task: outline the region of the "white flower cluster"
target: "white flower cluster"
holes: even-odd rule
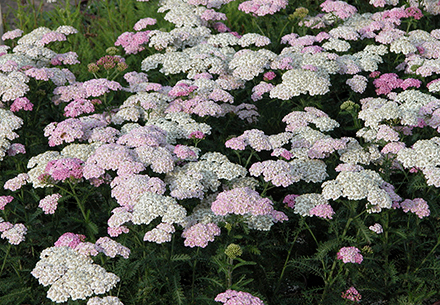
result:
[[[29,79],[23,72],[13,71],[7,74],[5,74],[0,72],[0,93],[3,101],[11,101],[23,96],[29,91],[29,87],[27,83]]]
[[[171,196],[178,199],[193,198],[203,198],[204,192],[211,191],[216,191],[221,184],[220,179],[231,180],[240,177],[245,177],[248,171],[243,167],[237,164],[230,162],[227,157],[217,152],[212,153],[207,153],[201,156],[199,161],[187,163],[181,167],[177,167],[174,171],[168,173],[164,181],[168,184],[171,191]]]
[[[366,204],[367,212],[372,213],[378,213],[384,208],[388,209],[392,207],[392,199],[388,193],[383,187],[386,183],[380,176],[378,173],[372,170],[363,170],[356,172],[344,171],[339,173],[335,180],[325,181],[322,185],[322,194],[325,199],[331,199],[335,200],[341,197],[345,197],[350,200],[356,200],[367,199],[368,203]]]
[[[115,286],[120,279],[115,274],[107,272],[103,267],[93,263],[93,260],[89,257],[78,253],[73,249],[69,247],[51,247],[44,250],[40,255],[40,259],[31,273],[43,286],[51,285],[46,296],[54,302],[59,303],[66,302],[70,297],[72,300],[85,299],[94,294],[102,294],[107,292]]]
[[[27,230],[26,226],[20,223],[14,224],[9,223],[11,222],[5,222],[3,218],[0,217],[0,231],[1,235],[0,237],[3,239],[7,239],[9,243],[13,245],[17,245],[24,241]]]
[[[251,80],[257,76],[270,66],[270,61],[276,58],[276,54],[268,50],[262,49],[257,51],[253,51],[248,49],[243,49],[234,54],[233,59],[229,63],[229,68],[233,70],[233,76],[240,78],[247,81]]]
[[[140,196],[134,204],[133,208],[131,221],[135,224],[148,224],[152,221],[158,217],[162,217],[162,222],[170,224],[176,223],[179,224],[183,221],[186,216],[186,212],[185,208],[178,204],[174,198],[167,196],[156,194],[150,192],[146,192]]]
[[[124,305],[120,300],[118,297],[111,296],[107,296],[102,298],[98,297],[94,297],[89,299],[87,303],[87,305]]]
[[[340,156],[340,160],[345,163],[354,165],[359,164],[369,165],[371,162],[375,162],[379,160],[382,156],[379,151],[376,145],[371,145],[367,147],[362,147],[356,139],[352,138],[347,138],[346,147],[342,149],[338,150]]]
[[[300,94],[319,95],[323,95],[329,92],[331,84],[328,75],[324,73],[318,73],[314,71],[299,69],[291,69],[282,75],[283,82],[275,86],[270,92],[270,98],[278,98],[283,100],[287,100],[295,96],[299,96]]]
[[[440,187],[440,137],[434,137],[428,140],[419,140],[410,148],[404,148],[400,150],[397,154],[397,160],[401,163],[403,167],[408,168],[416,168],[421,169],[427,180],[427,185],[433,185],[436,187]]]
[[[10,146],[10,140],[13,140],[18,137],[18,134],[13,131],[19,129],[23,123],[22,119],[14,115],[11,111],[4,109],[0,108],[0,123],[1,121],[0,128],[0,161],[3,160],[6,153]]]
[[[294,213],[303,216],[310,216],[310,210],[316,206],[319,205],[326,205],[328,204],[328,200],[321,194],[315,193],[310,193],[308,194],[304,194],[297,197],[295,199]]]

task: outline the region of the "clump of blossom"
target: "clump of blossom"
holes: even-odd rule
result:
[[[159,244],[166,242],[170,242],[172,237],[172,233],[176,232],[175,231],[175,227],[171,224],[165,223],[161,223],[156,227],[150,231],[145,234],[143,240],[146,241],[155,242]]]
[[[13,143],[9,148],[7,151],[8,156],[14,156],[18,154],[26,154],[26,150],[24,145],[19,143]]]
[[[18,37],[21,37],[23,33],[23,31],[19,29],[15,29],[7,32],[2,35],[2,39],[3,41],[5,40],[14,39]]]
[[[59,194],[51,194],[53,195],[48,195],[44,198],[40,200],[38,207],[39,207],[43,210],[45,214],[54,214],[56,209],[57,209],[58,201],[63,197]]]
[[[204,248],[208,245],[208,242],[214,241],[214,237],[220,235],[221,231],[217,224],[213,223],[209,223],[205,224],[201,223],[196,224],[184,229],[181,237],[185,238],[184,245],[191,248],[195,247],[199,247]]]
[[[331,205],[327,204],[319,204],[309,210],[309,212],[311,216],[315,216],[326,219],[332,219],[332,217],[335,213]]]
[[[306,127],[310,123],[314,124],[321,132],[331,131],[335,128],[339,127],[339,123],[331,118],[324,112],[314,107],[305,107],[303,111],[293,111],[287,115],[281,120],[287,124],[285,131],[294,131],[302,127]]]
[[[11,202],[14,198],[13,196],[0,196],[0,210],[4,210],[6,205]]]
[[[114,287],[120,281],[119,277],[112,273],[107,272],[104,268],[94,263],[91,257],[79,253],[70,247],[63,246],[61,247],[54,247],[46,248],[40,255],[40,259],[31,273],[43,286],[51,286],[47,292],[47,297],[54,302],[60,303],[68,301],[70,297],[73,300],[84,300],[94,294],[102,294],[107,292]]]
[[[14,192],[19,189],[28,182],[29,176],[28,174],[23,173],[19,174],[18,173],[17,177],[10,179],[4,183],[3,187],[5,190],[9,190]]]
[[[150,39],[149,31],[143,31],[141,32],[134,33],[130,32],[125,32],[120,35],[117,39],[114,45],[117,46],[121,46],[123,47],[126,54],[136,54],[146,49],[143,45],[147,43]]]
[[[342,247],[337,254],[337,259],[339,259],[343,261],[343,263],[355,263],[359,264],[363,261],[363,257],[358,248],[354,247]]]
[[[370,230],[378,234],[384,233],[383,232],[383,227],[378,223],[373,224],[375,225],[369,226],[369,228]]]
[[[13,103],[11,104],[10,109],[12,112],[16,112],[20,110],[28,111],[32,111],[33,107],[33,105],[29,100],[29,99],[25,97],[21,97],[16,99],[15,99]]]
[[[357,9],[353,6],[343,1],[326,0],[326,1],[321,4],[320,6],[324,12],[332,13],[334,14],[338,17],[342,19],[346,19],[350,17],[356,13]]]
[[[56,242],[54,244],[55,247],[69,247],[73,249],[85,240],[86,236],[81,234],[77,234],[68,232],[60,236]]]
[[[119,255],[126,259],[128,258],[130,253],[130,249],[124,246],[108,237],[100,237],[95,243],[95,248],[98,252],[102,252],[103,253],[107,256],[113,258],[117,256],[115,255]]]
[[[294,194],[290,194],[284,197],[286,198],[283,199],[283,203],[284,203],[290,208],[294,208],[295,206],[296,200],[295,200],[299,195]]]
[[[25,225],[20,223],[14,224],[13,224],[9,222],[5,222],[3,218],[0,217],[0,231],[1,235],[0,237],[3,239],[7,239],[9,243],[13,245],[17,245],[19,244],[25,240],[25,236],[27,232],[27,229]]]
[[[367,199],[368,203],[366,204],[367,212],[372,213],[378,213],[384,208],[388,209],[392,207],[392,201],[401,201],[400,197],[394,193],[393,189],[388,187],[384,180],[380,176],[377,172],[370,170],[362,170],[357,172],[345,171],[340,172],[336,179],[334,180],[325,181],[322,185],[322,195],[327,199],[331,199],[335,200],[341,197],[345,197],[351,200],[356,200]]]
[[[289,2],[285,0],[253,0],[251,1],[246,1],[242,3],[238,7],[238,9],[246,13],[251,13],[255,16],[264,16],[268,14],[272,15],[280,10],[285,8]]]
[[[427,203],[424,199],[420,198],[416,198],[412,200],[408,199],[405,200],[399,204],[398,203],[394,205],[394,208],[401,207],[404,212],[406,213],[411,212],[415,214],[421,219],[430,215],[429,205]]]
[[[62,144],[63,142],[70,143],[74,141],[81,138],[84,134],[83,129],[83,125],[79,119],[71,118],[58,123],[56,122],[51,123],[44,128],[44,136],[48,137],[49,141],[49,146],[53,147]]]
[[[68,179],[74,179],[78,180],[82,178],[83,174],[83,167],[84,163],[81,159],[75,158],[60,158],[62,159],[52,160],[47,163],[44,175],[48,175],[52,179],[56,181],[61,181],[63,182]]]
[[[0,161],[2,160],[10,146],[10,140],[13,140],[18,137],[18,134],[13,131],[21,127],[23,123],[22,119],[16,116],[9,110],[4,109],[0,108],[0,121],[2,124],[0,130]],[[1,87],[1,82],[0,85]]]
[[[327,200],[321,194],[317,193],[308,193],[304,194],[294,197],[294,213],[303,216],[312,216],[312,210],[318,206],[322,207],[313,211],[316,212],[320,215],[325,216],[332,216],[332,209]],[[330,206],[330,208],[326,207]]]
[[[139,31],[145,28],[149,25],[153,25],[156,24],[156,19],[152,18],[143,18],[136,22],[136,23],[133,28],[135,31]]]
[[[243,305],[264,305],[263,301],[257,297],[256,297],[249,293],[240,291],[230,290],[226,290],[226,291],[217,295],[215,299],[216,302],[220,302],[226,305],[242,304]]]
[[[367,87],[367,83],[368,81],[366,77],[361,75],[355,75],[351,78],[349,80],[348,78],[346,82],[354,92],[361,93],[363,93]]]
[[[261,216],[265,215],[270,216],[273,222],[282,222],[288,219],[284,213],[274,210],[272,201],[267,198],[263,198],[255,191],[247,187],[240,187],[242,188],[237,188],[227,191],[222,192],[218,194],[216,200],[212,202],[211,209],[215,215],[225,216],[231,214],[253,216]]]
[[[120,300],[118,297],[112,296],[107,296],[102,298],[98,297],[94,297],[90,298],[87,302],[87,305],[124,305]]]
[[[341,297],[345,299],[350,300],[354,302],[358,302],[360,301],[362,297],[356,289],[352,286],[347,291],[343,292],[342,293]]]

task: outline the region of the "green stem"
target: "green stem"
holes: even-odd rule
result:
[[[285,271],[287,268],[291,253],[298,237],[298,235],[296,235],[295,238],[291,244],[290,249],[289,247],[288,253],[286,258],[280,275],[276,286],[275,287],[274,291],[274,295],[277,295],[277,293],[281,285],[281,282],[283,278]]]
[[[193,265],[193,269],[192,278],[191,288],[192,304],[194,304],[194,288],[195,284],[196,272],[197,258],[199,254],[200,247],[197,247],[197,251],[195,257]]]
[[[232,279],[233,263],[233,259],[228,257],[228,271],[226,275],[227,284],[227,288],[230,289],[232,286]]]
[[[324,304],[325,297],[328,291],[329,290],[336,279],[338,277],[333,278],[333,274],[334,272],[338,261],[335,259],[334,258],[330,272],[327,278],[325,280],[324,278],[325,286],[324,291],[321,300],[321,304]],[[347,232],[351,222],[353,221],[353,218],[350,217],[347,221],[346,225],[342,234],[339,240],[341,241],[345,236]],[[339,274],[340,273],[341,267],[338,273]]]
[[[5,266],[7,257],[8,257],[11,247],[11,243],[10,245],[9,243],[6,254],[3,261],[2,266],[0,270],[0,276],[1,276]]]

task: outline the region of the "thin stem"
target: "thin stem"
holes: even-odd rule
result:
[[[10,245],[9,243],[6,254],[3,261],[2,266],[0,270],[0,276],[1,276],[5,266],[7,257],[8,257],[11,247],[11,243]]]

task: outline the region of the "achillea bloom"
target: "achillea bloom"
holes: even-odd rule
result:
[[[156,19],[150,18],[143,18],[136,22],[136,23],[133,28],[135,31],[139,31],[145,28],[149,25],[153,25],[156,24]]]
[[[14,198],[13,196],[0,196],[0,210],[4,210],[6,205],[11,202]]]
[[[335,213],[330,204],[319,204],[309,210],[309,212],[311,216],[315,216],[326,219],[332,219],[332,215],[336,214]]]
[[[63,142],[70,143],[76,139],[80,139],[84,134],[83,129],[83,125],[79,119],[71,118],[58,123],[56,122],[51,123],[44,128],[44,136],[49,137],[49,146],[53,147],[62,144]]]
[[[208,244],[208,242],[214,241],[214,237],[220,235],[221,231],[219,227],[214,223],[202,224],[204,223],[198,223],[186,229],[182,232],[182,237],[185,238],[184,245],[192,248],[196,246],[198,247],[205,248]]]
[[[225,305],[259,305],[264,305],[263,301],[257,297],[254,296],[249,293],[240,291],[230,290],[228,290],[224,292],[217,295],[215,299],[216,302],[221,302]]]
[[[59,194],[51,194],[53,195],[49,195],[39,201],[39,207],[43,210],[45,214],[54,214],[56,209],[57,209],[58,201],[63,197]]]
[[[55,247],[47,248],[40,254],[40,259],[31,273],[43,286],[51,285],[46,296],[54,302],[60,303],[68,301],[70,297],[72,300],[85,299],[95,294],[101,294],[105,293],[114,287],[120,279],[115,274],[107,272],[104,268],[94,263],[91,257],[79,253],[69,247],[61,246],[63,247]]]
[[[80,159],[76,158],[61,158],[63,159],[52,160],[47,163],[45,171],[45,174],[49,175],[53,180],[58,181],[63,181],[63,182],[67,179],[74,179],[78,180],[82,178],[83,172],[83,166],[84,162]]]
[[[378,223],[373,224],[375,225],[369,226],[369,228],[370,230],[378,234],[384,233],[383,232],[383,227]]]
[[[87,302],[87,305],[124,305],[120,300],[118,297],[112,296],[107,296],[102,298],[98,297],[94,297],[90,298]]]
[[[253,0],[251,1],[246,1],[242,3],[238,7],[238,9],[246,13],[251,13],[255,16],[264,16],[268,14],[272,15],[280,10],[285,8],[289,2],[285,0]]]
[[[13,245],[17,245],[24,241],[25,239],[24,235],[25,236],[27,232],[27,229],[25,225],[20,223],[12,225],[12,224],[3,221],[2,217],[1,219],[0,217],[0,232],[2,232],[1,236],[0,237],[4,239],[8,239],[8,242]],[[6,223],[6,227],[1,224]]]
[[[19,189],[28,182],[29,177],[28,174],[24,173],[22,173],[13,178],[6,181],[3,187],[8,190],[15,191]]]
[[[14,143],[8,148],[7,152],[8,156],[14,156],[18,154],[26,154],[26,150],[24,145],[19,143]]]
[[[353,6],[343,1],[326,0],[326,1],[321,4],[320,6],[324,12],[333,13],[337,16],[342,19],[346,19],[350,17],[356,13],[357,9]]]
[[[345,292],[343,292],[341,297],[345,299],[350,300],[354,302],[358,302],[360,301],[362,297],[356,289],[352,286]]]
[[[54,244],[55,247],[64,247],[66,246],[75,249],[77,245],[78,245],[84,241],[86,237],[85,235],[66,232],[58,238],[58,239]]]
[[[11,104],[10,109],[12,112],[16,112],[20,110],[28,111],[32,111],[33,107],[33,105],[29,100],[29,99],[25,97],[21,97],[16,99],[15,99],[13,103]]]
[[[146,233],[143,239],[145,241],[155,242],[159,244],[166,242],[170,242],[172,237],[172,233],[176,232],[175,231],[175,227],[171,224],[165,223],[160,223],[157,227],[150,231]]]
[[[421,219],[430,215],[429,205],[427,203],[424,199],[420,198],[416,198],[413,200],[407,199],[400,203],[400,207],[402,208],[405,213],[407,213],[410,211],[415,214]]]
[[[354,247],[342,247],[337,254],[337,259],[339,259],[343,261],[343,263],[355,263],[359,264],[363,261],[363,257],[358,248]]]
[[[15,29],[7,32],[2,35],[2,40],[14,39],[18,37],[21,37],[23,33],[23,31],[19,29]]]

